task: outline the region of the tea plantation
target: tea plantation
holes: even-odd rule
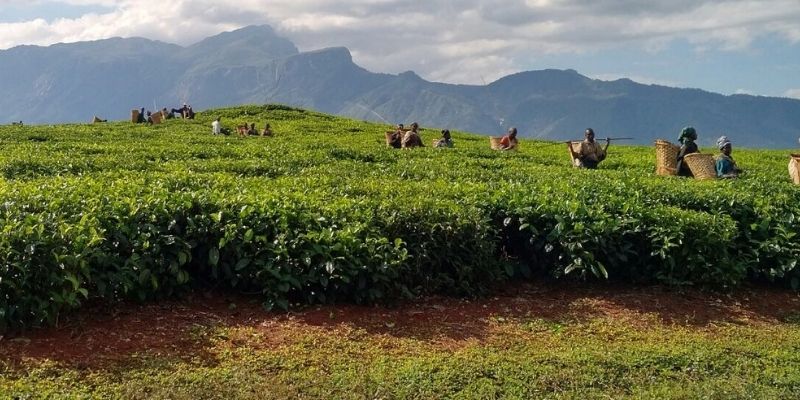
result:
[[[0,127],[0,332],[52,324],[64,313],[91,301],[145,300],[177,295],[202,286],[261,293],[266,307],[285,309],[294,304],[343,302],[381,303],[433,293],[469,296],[485,293],[503,282],[532,279],[589,279],[711,287],[726,290],[748,282],[762,281],[797,288],[800,284],[800,188],[791,185],[786,169],[788,151],[734,150],[734,157],[747,174],[735,181],[701,181],[653,176],[655,155],[652,148],[611,146],[609,159],[596,172],[571,169],[564,146],[523,140],[519,152],[490,151],[486,137],[454,132],[455,149],[392,150],[385,146],[383,132],[390,127],[278,106],[247,106],[203,112],[194,121],[174,120],[153,127],[122,122],[90,125]],[[211,136],[210,122],[219,115],[229,129],[243,122],[271,123],[275,138]],[[421,132],[426,146],[439,135],[437,128]],[[663,137],[674,140],[675,132],[665,132]]]

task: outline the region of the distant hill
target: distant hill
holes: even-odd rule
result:
[[[693,125],[699,130],[702,144],[711,144],[716,136],[727,134],[739,145],[751,147],[795,147],[800,133],[800,100],[743,95],[726,96],[699,90],[640,84],[627,79],[604,81],[591,79],[571,70],[545,70],[516,73],[484,86],[443,84],[426,81],[410,71],[397,75],[373,73],[355,65],[347,48],[336,48],[300,53],[295,45],[266,26],[254,26],[224,33],[186,47],[138,38],[124,39],[118,38],[45,47],[21,46],[0,52],[0,104],[5,122],[21,120],[29,123],[86,122],[94,115],[114,119],[125,119],[132,108],[176,107],[186,100],[198,110],[235,104],[278,102],[356,118],[390,123],[418,121],[424,125],[464,130],[494,135],[516,125],[523,136],[553,139],[579,138],[586,127],[593,127],[599,136],[635,136],[638,143],[648,143],[660,137],[674,140],[682,126]]]

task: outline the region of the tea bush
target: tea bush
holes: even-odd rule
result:
[[[800,287],[797,261],[800,256],[800,190],[787,179],[785,152],[736,150],[734,155],[748,173],[739,180],[707,182],[653,176],[654,151],[644,147],[612,147],[609,159],[596,171],[573,171],[562,146],[523,139],[520,152],[491,152],[486,137],[454,132],[454,149],[391,150],[384,146],[383,132],[389,127],[344,119],[272,104],[205,111],[195,121],[171,120],[153,127],[125,124],[0,127],[0,228],[0,331],[56,323],[62,312],[77,309],[88,300],[112,302],[122,299],[148,300],[209,286],[261,293],[267,308],[286,308],[295,303],[388,302],[434,292],[473,297],[504,281],[545,277],[564,279],[596,279],[730,288],[749,280]],[[241,123],[271,124],[275,138],[242,138],[210,135],[210,122],[219,115],[228,128]],[[424,144],[436,135],[425,130]]]

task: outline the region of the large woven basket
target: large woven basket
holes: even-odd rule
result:
[[[489,137],[489,138],[491,149],[495,150],[499,150],[501,149],[501,145],[500,143],[502,138],[498,137]]]
[[[151,117],[153,124],[161,124],[163,116],[161,112],[160,111],[151,114]]]
[[[387,146],[391,146],[391,136],[395,133],[392,131],[386,131],[385,134],[385,141]]]
[[[136,109],[135,109],[131,111],[131,122],[133,123],[137,123],[139,118],[140,112],[140,110]]]
[[[715,161],[711,154],[693,153],[685,156],[684,160],[695,178],[703,180],[708,179],[715,179],[716,177]]]
[[[789,164],[789,173],[792,180],[795,185],[800,185],[800,154],[792,154]]]
[[[579,142],[573,141],[574,142],[569,142],[569,144],[572,150],[570,151],[568,148],[568,156],[572,165],[572,166],[577,168],[580,167],[581,163],[578,158],[573,158],[573,153],[574,153],[578,154],[581,150],[581,143],[583,142]]]
[[[655,141],[656,154],[656,171],[657,175],[663,175],[668,176],[673,175],[677,175],[677,157],[680,151],[680,147],[665,140],[660,139]]]

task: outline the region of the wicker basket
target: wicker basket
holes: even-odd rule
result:
[[[792,180],[795,185],[800,185],[800,154],[792,154],[789,164],[789,173]]]
[[[152,112],[151,117],[153,124],[161,124],[163,116],[161,112],[159,111],[160,112],[153,113]]]
[[[680,149],[680,147],[669,142],[668,141],[659,139],[655,141],[656,155],[656,171],[657,175],[662,175],[666,176],[677,175],[677,159]]]
[[[581,143],[583,142],[570,142],[569,144],[571,148],[571,152],[568,148],[568,156],[573,167],[577,168],[581,165],[580,161],[576,158],[573,157],[573,153],[579,153],[581,149]]]
[[[140,110],[136,109],[135,109],[131,111],[131,122],[134,123],[138,123],[140,112]]]
[[[491,149],[496,150],[501,150],[501,137],[489,137],[490,145]]]
[[[705,180],[710,179],[715,179],[716,177],[715,161],[711,154],[693,153],[685,156],[684,159],[693,175],[697,179]]]
[[[391,138],[394,133],[394,131],[386,131],[385,134],[385,139],[386,145],[391,147]]]

